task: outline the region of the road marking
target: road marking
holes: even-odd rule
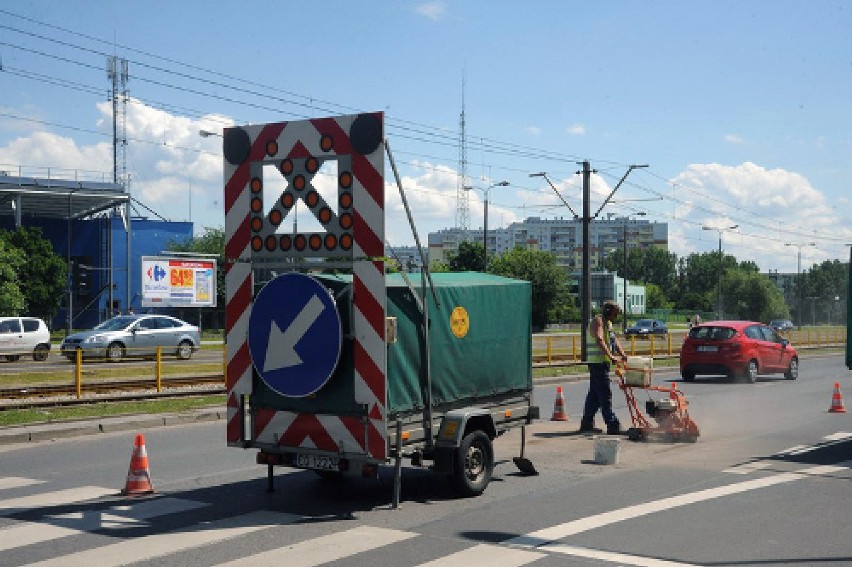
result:
[[[201,524],[172,532],[128,539],[112,544],[29,564],[28,567],[91,567],[95,565],[99,567],[115,567],[138,562],[142,562],[244,535],[294,521],[300,516],[262,511]]]
[[[207,506],[208,503],[171,498],[160,498],[155,500],[143,501],[129,505],[112,506],[106,513],[94,513],[90,510],[55,516],[48,516],[40,522],[26,522],[14,525],[0,531],[0,551],[6,550],[87,532],[106,529],[120,529],[130,527],[137,527],[145,520],[174,513],[187,511]]]
[[[8,515],[23,510],[30,510],[34,508],[51,507],[80,502],[93,499],[101,498],[108,495],[117,495],[117,490],[93,486],[84,486],[82,487],[62,490],[9,499],[0,501],[0,516]]]
[[[725,469],[721,472],[744,475],[772,466],[772,463],[765,461],[755,461],[757,462],[746,463]]]
[[[417,567],[469,567],[473,565],[486,565],[490,567],[521,567],[547,555],[542,553],[518,549],[508,549],[499,545],[480,544],[473,547],[418,565]]]
[[[838,432],[834,434],[831,434],[822,438],[828,441],[839,441],[848,439],[852,437],[852,433],[848,432]]]
[[[244,557],[216,566],[217,567],[232,567],[244,565],[287,565],[287,567],[311,567],[342,559],[349,556],[415,537],[417,533],[367,526],[363,526],[315,538],[261,553]]]
[[[598,550],[561,544],[549,544],[540,548],[549,552],[600,560],[618,563],[624,565],[632,565],[642,567],[700,567],[695,564],[671,561],[654,558]]]
[[[825,465],[793,472],[784,473],[703,490],[648,502],[583,518],[540,530],[501,542],[507,545],[537,548],[567,537],[623,521],[679,507],[776,485],[800,480],[809,476],[818,476],[849,469],[852,465],[852,461],[846,461],[835,465]]]
[[[23,487],[42,483],[46,481],[17,477],[6,477],[4,478],[0,478],[0,490]]]

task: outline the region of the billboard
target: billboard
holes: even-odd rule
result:
[[[142,294],[141,303],[142,307],[216,307],[216,262],[212,259],[181,257],[182,258],[143,256],[141,273],[142,277]]]

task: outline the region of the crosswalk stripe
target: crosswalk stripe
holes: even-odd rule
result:
[[[8,515],[21,510],[30,510],[34,508],[59,506],[117,494],[117,490],[93,486],[84,486],[82,487],[42,493],[23,497],[0,500],[0,516]]]
[[[361,526],[356,528],[319,537],[261,553],[244,557],[219,565],[215,567],[257,566],[262,565],[287,565],[287,567],[311,567],[337,560],[359,553],[408,539],[417,535],[416,533],[376,527]]]
[[[848,432],[837,432],[837,433],[830,435],[824,437],[825,440],[830,441],[839,441],[847,439],[852,437],[852,433]]]
[[[145,501],[128,505],[113,506],[105,513],[77,512],[65,515],[48,517],[41,522],[26,522],[14,525],[0,531],[0,552],[33,544],[52,540],[85,532],[103,529],[118,529],[138,526],[140,522],[152,518],[174,513],[187,511],[210,505],[206,503],[174,498],[161,498],[155,500]]]
[[[747,463],[726,469],[721,472],[743,475],[763,469],[771,467],[771,463],[764,461],[759,461],[757,462]]]
[[[551,552],[574,556],[600,560],[617,563],[621,565],[630,565],[640,567],[699,567],[694,564],[664,560],[650,557],[639,556],[566,545],[562,544],[549,544],[538,548]]]
[[[44,481],[26,478],[16,477],[6,477],[4,478],[0,478],[0,490],[23,487],[43,483]]]
[[[114,567],[153,559],[244,535],[264,529],[295,521],[299,516],[265,511],[261,511],[223,519],[193,526],[187,529],[124,540],[120,542],[29,564],[28,567],[90,567],[94,565],[101,567]]]
[[[468,567],[472,565],[486,565],[490,567],[520,567],[545,556],[545,553],[513,548],[497,545],[480,544],[473,547],[418,565],[417,567]]]

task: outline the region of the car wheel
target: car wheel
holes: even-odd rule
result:
[[[752,359],[748,363],[743,373],[743,378],[749,383],[755,383],[757,379],[758,371],[758,365],[756,360]]]
[[[799,362],[797,358],[793,357],[790,362],[787,370],[784,375],[787,380],[795,380],[798,378],[799,370]]]
[[[109,362],[120,362],[125,355],[125,351],[124,346],[120,343],[116,342],[110,344],[107,348],[106,357]]]
[[[20,359],[20,355],[8,355],[5,357],[7,361],[11,362],[15,362],[19,360]]]
[[[178,346],[177,353],[177,357],[183,360],[187,360],[191,358],[193,351],[193,346],[191,342],[186,340],[181,342]]]
[[[477,496],[485,490],[492,477],[494,465],[494,456],[491,441],[485,433],[479,430],[475,430],[465,436],[458,449],[453,477],[456,490],[463,496]]]
[[[690,382],[694,381],[696,375],[694,371],[686,370],[681,370],[681,375],[684,381]]]
[[[36,361],[44,361],[48,359],[49,349],[44,345],[39,345],[35,347],[33,354],[33,359]]]

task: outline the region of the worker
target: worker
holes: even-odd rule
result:
[[[607,426],[607,434],[616,435],[621,433],[620,423],[612,408],[612,394],[609,373],[610,365],[626,360],[626,354],[622,348],[613,330],[613,323],[618,317],[621,311],[619,305],[612,301],[604,301],[602,309],[602,313],[592,319],[587,328],[587,362],[590,374],[589,387],[579,431],[583,433],[599,433],[603,431],[594,426],[595,415],[599,409]]]

